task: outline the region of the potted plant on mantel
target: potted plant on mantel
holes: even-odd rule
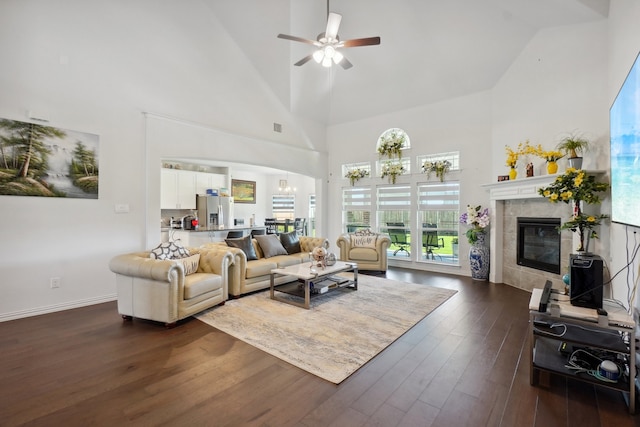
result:
[[[564,138],[556,147],[558,150],[563,151],[568,155],[568,161],[569,167],[576,169],[581,169],[583,158],[578,155],[589,150],[589,141],[583,137],[578,135],[573,134]]]

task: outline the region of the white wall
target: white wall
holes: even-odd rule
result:
[[[0,299],[0,321],[108,300],[115,298],[115,280],[107,265],[112,255],[146,248],[159,241],[159,196],[160,158],[186,156],[234,161],[250,158],[256,163],[291,170],[313,164],[303,172],[319,181],[325,173],[324,129],[306,121],[303,130],[262,80],[255,69],[204,5],[199,0],[184,0],[179,2],[68,0],[62,3],[43,0],[0,1],[0,117],[28,121],[25,112],[30,109],[49,118],[48,125],[100,135],[100,187],[98,200],[50,199],[35,197],[0,196],[0,233],[3,243],[0,253],[0,273],[3,295]],[[176,119],[171,139],[160,142],[152,137],[144,111]],[[129,214],[114,214],[114,204],[129,204]],[[185,130],[199,127],[215,138],[209,139]],[[50,277],[61,277],[60,289],[49,289]],[[273,121],[283,124],[283,133],[272,133]]]
[[[541,31],[531,41],[512,64],[493,90],[493,176],[507,174],[505,145],[515,150],[519,143],[527,141],[534,145],[540,144],[547,150],[553,149],[563,137],[573,132],[584,134],[592,143],[589,152],[585,153],[583,167],[587,169],[608,171],[608,126],[606,100],[607,64],[607,21],[552,28]],[[591,245],[591,250],[609,259],[608,225],[600,226],[600,241]],[[534,171],[535,176],[546,174],[546,164],[542,158],[529,158],[535,164]],[[518,165],[518,180],[526,179],[526,162],[523,158]],[[604,213],[610,212],[610,202],[606,200],[599,208]],[[566,158],[559,162],[559,172],[566,170]],[[571,206],[565,205],[566,213],[570,212]],[[563,267],[563,274],[567,271],[568,265]],[[575,246],[568,251],[575,252]]]
[[[574,131],[585,134],[593,143],[592,148],[585,156],[583,167],[590,169],[608,169],[608,108],[606,98],[607,74],[607,21],[593,23],[541,30],[521,53],[495,87],[493,91],[493,125],[492,146],[494,151],[493,164],[494,175],[507,174],[505,144],[516,150],[518,143],[528,140],[535,145],[540,144],[547,149],[553,149],[563,137]],[[536,175],[546,174],[544,159],[533,159]],[[525,177],[525,164],[521,161],[518,168],[520,177]],[[566,158],[559,163],[563,171],[566,164]]]

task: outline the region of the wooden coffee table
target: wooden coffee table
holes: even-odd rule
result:
[[[310,298],[325,295],[321,293],[312,294],[311,289],[312,285],[315,289],[326,288],[327,293],[338,288],[342,288],[347,287],[354,290],[358,289],[358,268],[356,263],[350,263],[338,261],[334,265],[325,267],[325,268],[313,266],[308,262],[291,266],[271,270],[270,277],[270,298],[276,300],[307,309],[310,308]],[[274,280],[276,275],[296,277],[297,281],[275,286]],[[299,302],[294,299],[286,299],[277,295],[276,291],[303,298],[305,302]],[[348,272],[353,272],[353,279],[349,279],[342,276],[337,276],[337,273]]]

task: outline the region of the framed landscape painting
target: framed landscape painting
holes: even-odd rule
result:
[[[234,203],[243,203],[256,204],[256,181],[232,180],[232,196],[234,200]]]
[[[43,125],[0,118],[0,195],[6,195],[97,199],[98,195],[99,172],[98,151],[99,139],[97,135]]]

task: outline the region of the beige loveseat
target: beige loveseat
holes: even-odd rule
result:
[[[390,245],[390,239],[387,234],[367,233],[344,233],[337,238],[337,245],[340,250],[340,261],[357,262],[359,270],[366,270],[386,272],[388,259],[387,250]]]
[[[238,297],[244,294],[270,287],[270,274],[271,270],[305,262],[309,262],[309,253],[315,248],[324,245],[327,239],[319,237],[299,236],[301,252],[287,255],[277,255],[266,259],[260,246],[255,238],[251,240],[258,259],[254,260],[247,260],[247,256],[241,249],[230,247],[224,242],[215,242],[206,244],[200,247],[209,250],[218,250],[224,252],[228,251],[232,253],[234,258],[233,264],[230,268],[229,279],[229,294],[233,297]],[[275,279],[276,284],[292,281],[290,277],[280,276]]]
[[[200,254],[196,273],[186,275],[184,266],[181,260],[172,259],[162,260],[150,258],[150,251],[125,254],[116,256],[110,261],[109,266],[112,272],[116,273],[118,309],[123,318],[129,320],[134,317],[162,322],[168,327],[174,326],[177,321],[214,306],[224,304],[228,297],[228,272],[234,256],[228,251],[208,251],[201,249],[188,248],[191,255]]]

